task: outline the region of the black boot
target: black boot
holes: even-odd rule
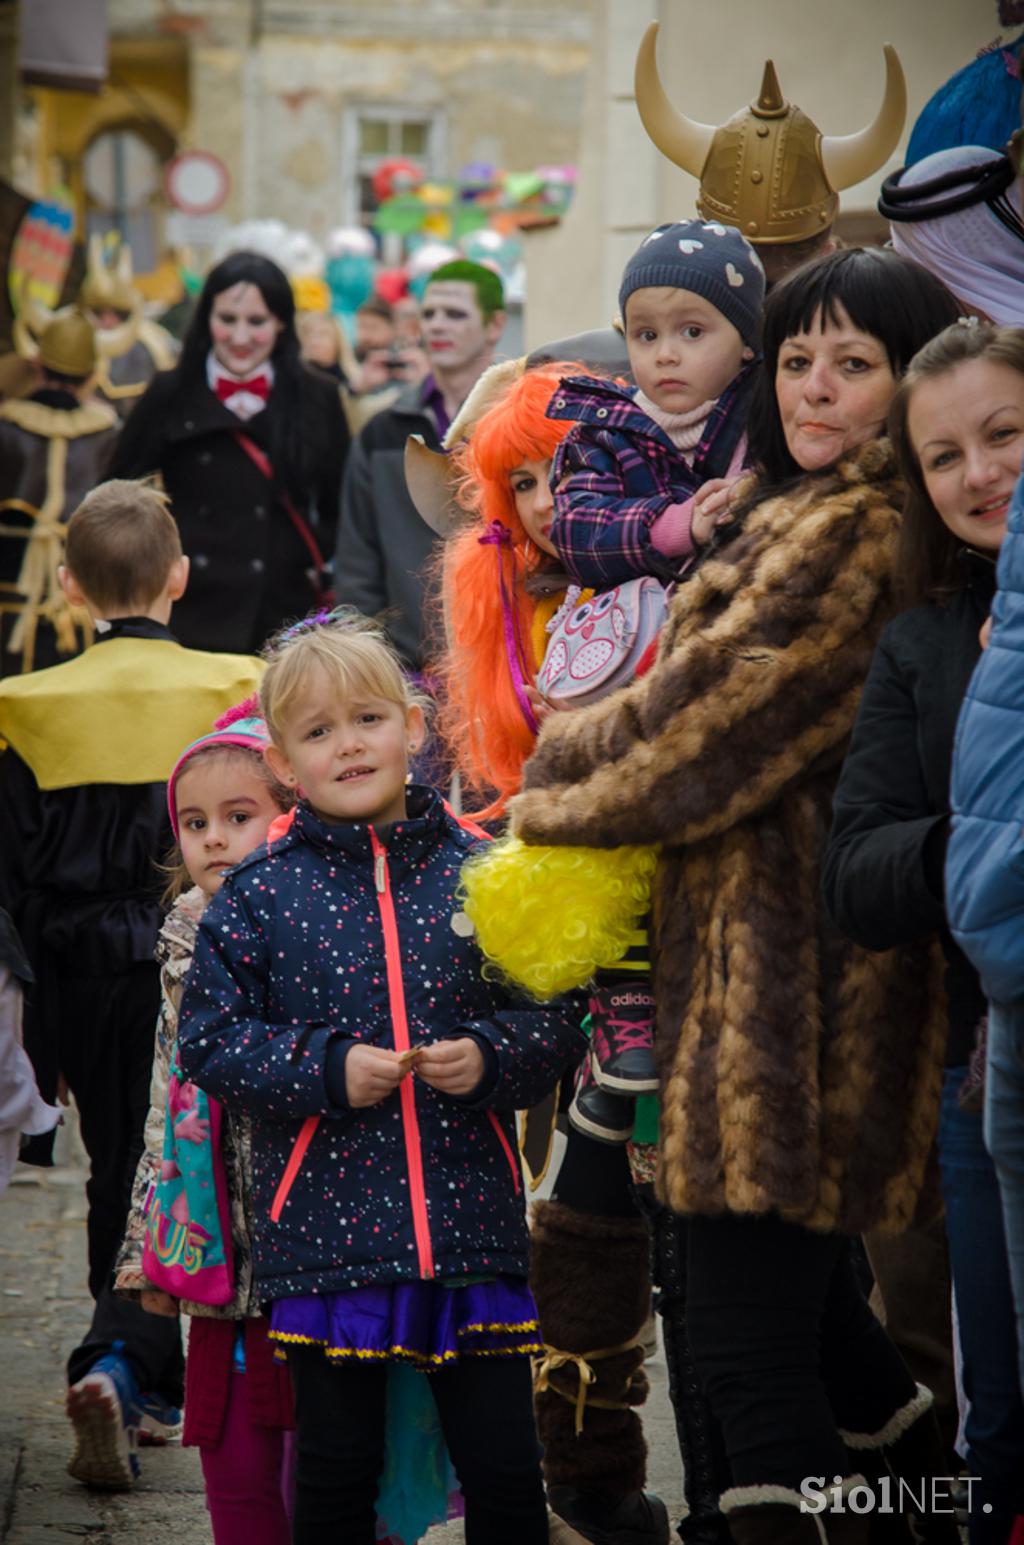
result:
[[[546,1354],[537,1364],[535,1405],[550,1507],[592,1545],[669,1545],[668,1514],[661,1500],[645,1491],[646,1445],[636,1408],[646,1400],[648,1387],[639,1337],[650,1307],[648,1234],[643,1218],[599,1217],[556,1202],[542,1201],[533,1207],[531,1238],[531,1284],[537,1302]]]
[[[731,1537],[719,1505],[719,1497],[730,1485],[730,1473],[722,1439],[700,1385],[688,1337],[686,1322],[686,1221],[642,1195],[651,1226],[656,1309],[661,1317],[670,1392],[684,1474],[684,1493],[688,1513],[676,1530],[686,1545],[723,1545]]]

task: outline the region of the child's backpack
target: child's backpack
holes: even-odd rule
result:
[[[569,609],[565,607],[555,620],[536,685],[544,695],[562,699],[576,706],[586,706],[634,680],[640,660],[659,631],[668,609],[668,590],[653,576],[644,576],[624,582],[612,590],[603,591]]]
[[[153,1286],[178,1298],[208,1305],[223,1305],[231,1301],[234,1289],[229,1206],[226,1176],[221,1144],[223,1112],[219,1103],[182,1077],[176,1048],[169,1081],[163,1154],[159,1177],[152,1187],[146,1203],[146,1231],[143,1247],[143,1274]]]

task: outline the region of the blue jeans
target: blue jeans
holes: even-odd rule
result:
[[[964,1391],[969,1405],[964,1424],[969,1471],[983,1482],[973,1488],[969,1538],[973,1545],[989,1542],[1005,1545],[1016,1513],[1024,1510],[1024,1401],[1017,1383],[1016,1330],[999,1192],[994,1166],[984,1144],[982,1114],[961,1110],[957,1097],[968,1069],[961,1067],[945,1070],[939,1132],[939,1153],[953,1284],[956,1298]],[[993,1510],[983,1513],[985,1503]]]
[[[1012,1287],[1016,1310],[1020,1388],[1024,1395],[1024,1005],[1010,1006],[991,1003],[990,1007],[986,1077],[985,1142],[993,1160],[1000,1190]]]

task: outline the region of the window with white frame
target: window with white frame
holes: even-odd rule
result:
[[[381,163],[398,158],[408,160],[421,168],[426,180],[442,176],[444,161],[444,114],[440,111],[374,104],[353,106],[346,114],[344,156],[345,178],[344,199],[345,221],[350,224],[370,224],[378,205],[373,186],[374,175]]]

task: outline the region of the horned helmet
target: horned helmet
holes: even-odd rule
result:
[[[131,316],[140,310],[142,298],[133,281],[133,268],[131,248],[126,243],[120,242],[113,263],[105,259],[103,238],[93,232],[88,241],[86,275],[79,290],[78,304],[89,312],[112,310]]]
[[[36,361],[61,374],[85,378],[92,375],[101,359],[116,357],[130,347],[137,337],[139,321],[138,313],[116,328],[104,330],[95,327],[80,303],[53,310],[31,294],[28,279],[25,275],[18,296],[18,313],[13,322],[13,337],[17,353],[26,361]]]
[[[693,121],[670,103],[661,84],[656,61],[657,22],[650,23],[641,42],[635,67],[635,96],[643,125],[654,144],[668,159],[701,181],[697,204],[702,217],[736,227],[753,243],[780,244],[799,242],[827,232],[838,210],[838,192],[867,178],[883,164],[896,147],[904,125],[907,103],[905,77],[895,49],[884,44],[886,79],[883,102],[873,122],[858,133],[839,137],[824,136],[804,111],[784,99],[772,61],[767,61],[758,98],[718,128]]]

